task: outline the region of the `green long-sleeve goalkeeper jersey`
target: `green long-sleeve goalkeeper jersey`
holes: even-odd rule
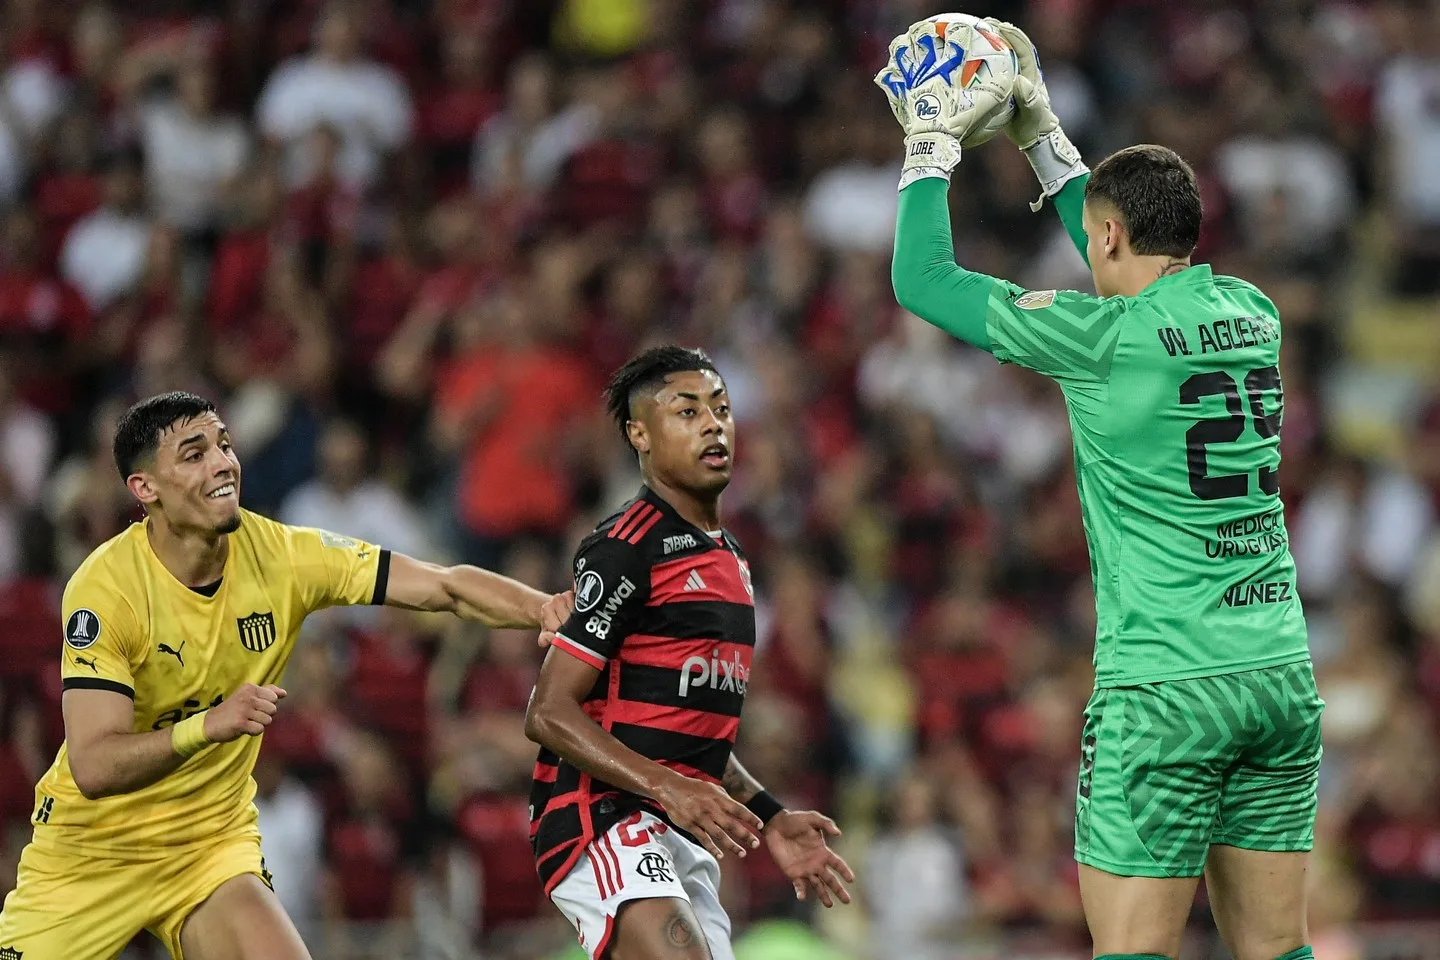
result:
[[[1136,296],[1103,298],[1072,291],[1027,291],[1006,281],[965,270],[954,262],[945,180],[928,177],[901,191],[892,278],[899,302],[920,317],[1008,362],[1033,369],[1059,382],[1066,401],[1097,608],[1096,685],[1117,686],[1218,675],[1308,658],[1307,636],[1278,488],[1279,439],[1284,397],[1278,367],[1282,330],[1274,305],[1253,285],[1197,265],[1155,281]],[[1080,215],[1085,180],[1069,182],[1056,201],[1067,229],[1084,255]]]

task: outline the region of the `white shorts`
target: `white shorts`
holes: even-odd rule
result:
[[[720,868],[710,852],[679,835],[658,818],[646,811],[636,811],[591,842],[583,855],[551,893],[551,899],[576,929],[579,942],[592,960],[600,960],[609,948],[619,907],[632,900],[672,897],[689,902],[707,941],[712,960],[734,960],[730,939],[730,921],[719,900]]]

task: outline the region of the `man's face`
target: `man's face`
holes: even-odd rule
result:
[[[217,533],[229,533],[238,529],[241,522],[239,495],[241,470],[225,426],[215,413],[205,413],[193,419],[179,419],[163,432],[152,462],[129,477],[130,488],[142,502],[161,511],[172,528]]]
[[[668,375],[663,385],[651,395],[638,398],[633,408],[629,431],[631,441],[642,454],[648,454],[651,470],[656,479],[696,495],[715,495],[724,490],[731,479],[734,447],[734,425],[724,382],[715,371],[691,371]]]

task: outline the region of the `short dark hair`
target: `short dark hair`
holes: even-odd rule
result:
[[[113,442],[113,456],[122,479],[128,479],[139,462],[155,454],[162,432],[178,420],[189,420],[217,410],[212,402],[190,392],[174,391],[148,397],[132,405],[119,420]]]
[[[1085,201],[1104,200],[1115,208],[1129,233],[1131,248],[1137,255],[1185,258],[1191,256],[1198,242],[1203,212],[1199,188],[1193,169],[1174,151],[1160,145],[1140,144],[1119,150],[1101,161],[1092,172],[1085,189]]]
[[[613,374],[605,389],[607,410],[616,423],[623,440],[629,447],[628,423],[630,419],[630,403],[635,394],[644,391],[653,391],[663,384],[667,376],[675,373],[697,371],[718,371],[710,357],[701,349],[668,344],[651,348],[630,360]]]

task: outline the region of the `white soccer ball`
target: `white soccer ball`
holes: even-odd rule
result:
[[[926,24],[925,33],[933,33],[938,49],[960,58],[959,66],[949,74],[949,81],[954,88],[967,91],[986,89],[996,93],[1003,100],[962,143],[962,147],[969,148],[985,143],[1002,130],[1014,115],[1015,106],[1012,91],[1019,68],[1017,57],[1011,46],[989,21],[965,13],[946,13],[930,17],[911,28],[915,36],[915,28]]]

